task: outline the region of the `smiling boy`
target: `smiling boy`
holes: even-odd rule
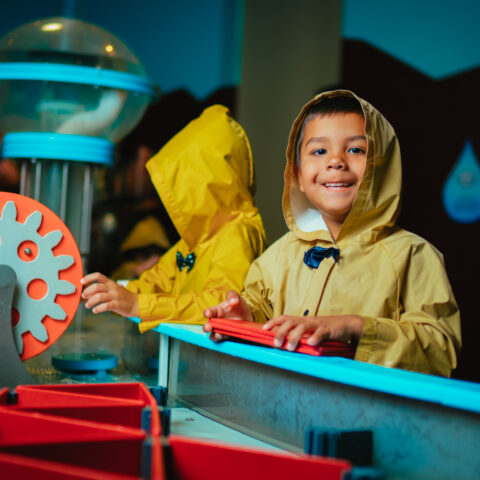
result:
[[[293,125],[288,145],[283,210],[290,232],[282,237],[251,265],[241,296],[235,291],[228,292],[224,302],[205,310],[206,318],[220,317],[265,323],[264,329],[275,329],[275,342],[279,347],[288,333],[288,349],[293,350],[304,335],[312,346],[326,339],[354,342],[357,346],[355,359],[381,365],[449,376],[456,364],[461,342],[459,312],[447,278],[441,254],[425,240],[394,225],[400,208],[401,170],[399,145],[392,127],[374,107],[347,90],[320,94],[305,106]],[[208,322],[203,329],[212,330]]]

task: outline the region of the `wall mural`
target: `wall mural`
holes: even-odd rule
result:
[[[472,141],[468,140],[457,162],[444,185],[443,194],[443,204],[446,212],[452,220],[461,223],[473,223],[480,220],[480,167],[471,142]]]

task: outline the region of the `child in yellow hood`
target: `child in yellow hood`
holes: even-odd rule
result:
[[[154,185],[180,237],[179,241],[168,250],[153,267],[142,273],[138,280],[129,281],[125,288],[96,271],[81,279],[85,288],[82,295],[88,308],[93,308],[94,313],[112,311],[124,316],[141,318],[140,331],[144,332],[164,322],[196,324],[204,323],[203,311],[206,307],[222,300],[227,290],[241,288],[250,264],[265,248],[265,232],[260,215],[252,200],[255,188],[253,163],[250,146],[244,131],[224,106],[216,105],[207,109],[166,144],[146,165]]]
[[[283,203],[284,216],[290,231],[266,250],[250,267],[241,296],[235,291],[228,292],[224,301],[205,310],[205,316],[262,322],[265,329],[275,329],[275,344],[280,347],[288,333],[288,349],[294,351],[301,337],[306,336],[309,344],[315,345],[324,340],[350,341],[357,345],[355,358],[365,362],[448,376],[456,365],[461,342],[459,312],[444,267],[442,255],[427,241],[394,225],[399,213],[401,186],[401,163],[399,146],[393,128],[375,108],[349,91],[339,90],[318,95],[304,107],[292,127],[288,146]],[[210,323],[205,323],[204,331],[211,331]]]

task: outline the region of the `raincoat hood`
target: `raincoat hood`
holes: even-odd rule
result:
[[[331,97],[344,96],[355,98],[360,104],[363,110],[365,119],[365,132],[368,144],[367,156],[365,172],[352,207],[336,239],[337,244],[355,238],[360,241],[374,242],[389,234],[399,214],[401,195],[401,160],[399,144],[393,128],[385,118],[369,103],[347,90],[336,90],[318,95],[305,105],[292,126],[287,149],[287,165],[285,171],[285,185],[283,197],[283,209],[286,222],[289,228],[298,238],[308,241],[322,240],[326,242],[334,242],[321,215],[300,190],[295,170],[295,152],[301,129],[309,107]]]
[[[231,116],[227,108],[220,105],[214,105],[204,110],[201,116],[191,122],[168,142],[146,165],[152,181],[165,207],[179,234],[191,249],[212,237],[219,228],[240,215],[251,212],[253,216],[258,213],[254,205],[252,196],[255,190],[254,170],[250,145],[243,129]]]

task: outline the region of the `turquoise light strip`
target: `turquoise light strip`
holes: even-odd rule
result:
[[[106,69],[83,66],[49,63],[8,62],[4,63],[0,63],[0,80],[7,80],[53,81],[98,86],[124,90],[155,96],[156,94],[152,84],[149,80],[143,77],[133,74]]]

